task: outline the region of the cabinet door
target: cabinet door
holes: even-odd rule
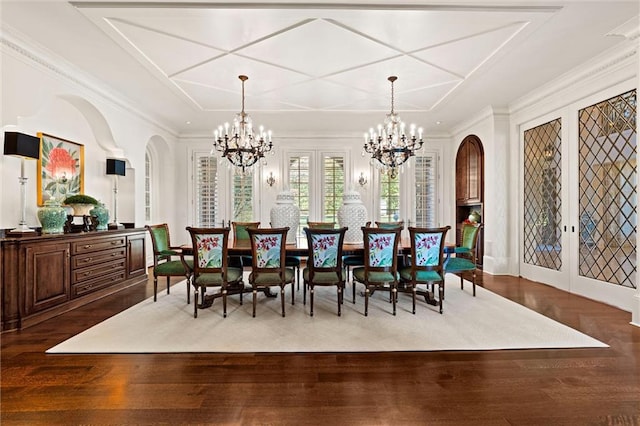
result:
[[[70,249],[68,243],[55,243],[57,244],[29,245],[25,247],[26,262],[25,277],[26,285],[25,304],[26,314],[37,312],[60,304],[69,300],[70,294]]]
[[[456,160],[456,198],[457,204],[464,204],[468,197],[468,170],[467,149],[466,144],[463,143],[459,149],[458,154]]]
[[[127,245],[127,272],[129,277],[146,274],[146,263],[145,240],[145,233],[140,234],[127,237],[128,244]]]
[[[467,174],[468,178],[467,191],[467,203],[480,203],[482,199],[481,183],[482,179],[481,161],[482,161],[480,149],[479,145],[475,140],[471,139],[467,144]]]

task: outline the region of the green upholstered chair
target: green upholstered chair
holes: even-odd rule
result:
[[[388,229],[392,229],[399,228],[402,230],[404,227],[404,221],[389,222],[375,221],[376,226],[379,228]]]
[[[154,300],[157,300],[158,277],[166,277],[167,293],[170,294],[170,277],[185,277],[187,281],[187,303],[190,303],[190,279],[193,266],[193,259],[185,259],[180,248],[172,246],[170,241],[169,226],[164,222],[163,224],[145,226],[145,229],[150,233],[153,251]]]
[[[444,252],[445,238],[450,226],[438,228],[424,228],[408,227],[411,243],[411,266],[400,268],[400,278],[405,285],[410,285],[410,290],[412,294],[413,304],[412,311],[415,315],[416,305],[417,284],[425,284],[427,288],[425,293],[435,294],[434,287],[437,284],[439,288],[439,310],[442,315],[443,310],[444,286],[444,263],[445,257]]]
[[[313,316],[314,298],[315,286],[336,286],[337,294],[338,316],[341,316],[341,308],[343,295],[345,284],[346,273],[342,264],[342,255],[344,238],[347,228],[345,227],[338,229],[316,228],[304,228],[307,240],[308,250],[307,266],[303,269],[304,291],[304,296],[303,300],[306,305],[306,291],[308,286],[310,294],[310,316]]]
[[[235,246],[242,245],[250,246],[249,235],[247,231],[250,228],[257,228],[260,226],[260,222],[237,222],[233,221],[235,222],[231,222],[233,230],[233,238]],[[251,256],[245,256],[232,256],[231,262],[234,267],[251,267]]]
[[[397,289],[399,278],[397,266],[398,262],[397,255],[401,231],[399,228],[391,229],[362,227],[364,252],[364,266],[353,268],[354,286],[356,282],[364,284],[365,288],[365,316],[368,316],[368,300],[371,294],[378,289],[382,289],[390,292],[393,305],[393,315],[396,315]]]
[[[193,263],[194,307],[194,318],[197,318],[198,308],[204,306],[207,298],[206,291],[207,287],[220,287],[219,293],[211,296],[210,300],[213,301],[216,297],[221,296],[223,301],[223,316],[227,317],[227,295],[231,293],[239,293],[241,302],[244,284],[242,280],[242,269],[230,267],[228,254],[229,228],[197,228],[187,227],[192,239],[192,247],[194,256]],[[200,289],[202,304],[198,306],[198,297]]]
[[[460,276],[461,289],[464,289],[464,283],[463,274],[469,272],[472,274],[473,297],[476,293],[476,247],[479,233],[484,224],[478,223],[464,223],[462,226],[460,243],[453,251],[454,256],[450,257],[446,262],[444,268],[446,273],[453,273]]]
[[[289,229],[287,226],[283,228],[249,228],[248,231],[250,240],[252,255],[252,269],[249,277],[249,281],[252,286],[253,294],[253,316],[255,317],[256,310],[257,292],[273,286],[279,286],[281,291],[282,316],[285,317],[285,286],[288,284],[293,284],[295,277],[293,269],[286,267],[285,263],[286,245],[286,236]],[[292,287],[292,306],[295,301],[295,292]]]

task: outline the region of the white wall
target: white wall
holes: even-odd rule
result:
[[[126,204],[121,210],[125,216],[119,214],[118,220],[133,222],[138,226],[144,226],[144,155],[147,142],[155,137],[168,140],[169,158],[176,139],[171,134],[124,103],[111,98],[96,82],[90,81],[75,71],[56,64],[43,52],[38,51],[21,40],[13,38],[8,42],[4,38],[1,48],[2,78],[2,99],[1,126],[4,131],[18,131],[32,135],[41,132],[83,144],[85,149],[85,193],[104,201],[108,208],[112,209],[112,180],[105,172],[106,157],[126,158],[128,170],[136,170],[124,179],[133,179],[123,183],[127,193],[121,195]],[[0,197],[2,204],[0,211],[0,228],[13,228],[20,219],[20,194],[17,182],[20,160],[2,155],[0,159]],[[27,199],[27,224],[32,227],[38,227],[36,193],[36,161],[30,161],[26,168],[28,180]],[[174,208],[167,208],[157,220],[173,221]],[[175,192],[172,179],[168,179],[167,195],[171,201]],[[169,162],[166,172],[170,176],[174,174],[173,163]]]

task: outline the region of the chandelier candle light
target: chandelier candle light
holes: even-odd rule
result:
[[[371,155],[373,164],[387,173],[393,178],[397,176],[397,171],[410,157],[415,155],[415,151],[419,150],[423,144],[423,128],[417,128],[413,123],[409,127],[409,135],[405,134],[405,124],[395,112],[394,107],[394,83],[397,79],[396,75],[387,78],[391,83],[391,112],[387,115],[383,125],[378,125],[377,130],[371,129],[364,135],[365,141],[362,154],[363,156],[367,153]]]
[[[231,127],[228,122],[220,126],[214,132],[214,150],[221,152],[221,158],[227,158],[232,165],[241,169],[242,173],[245,173],[246,169],[257,163],[259,159],[264,159],[265,153],[272,152],[273,145],[271,131],[265,131],[261,125],[257,134],[254,134],[252,120],[246,112],[244,107],[245,101],[244,85],[248,77],[240,74],[239,78],[242,82],[242,110],[236,116]]]

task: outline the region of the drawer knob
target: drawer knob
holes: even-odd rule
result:
[[[92,247],[92,245],[88,244],[83,247],[86,249],[88,249]]]
[[[118,241],[112,241],[111,244],[114,245],[118,244],[120,242]]]
[[[85,271],[84,276],[88,276],[91,275],[91,272],[86,272]]]
[[[91,262],[93,259],[90,257],[83,260],[85,261],[83,262],[87,263]]]

